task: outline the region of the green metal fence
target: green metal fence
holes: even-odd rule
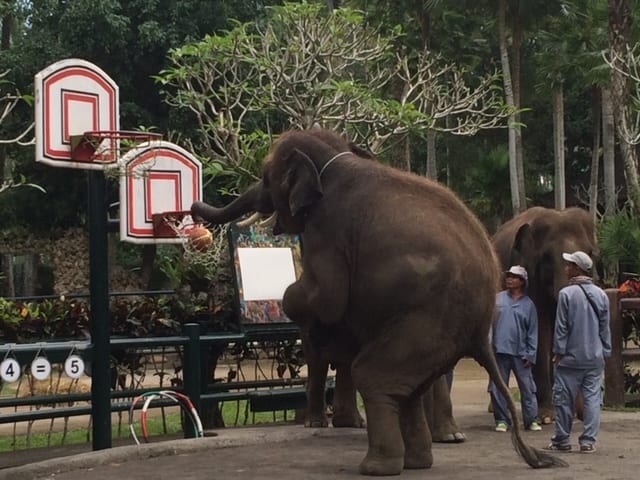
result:
[[[92,366],[92,343],[85,341],[57,341],[28,344],[0,344],[0,358],[13,357],[22,365],[28,365],[37,355],[44,355],[52,365],[62,364],[70,354],[80,355],[85,361],[91,383],[101,381],[109,393],[107,401],[101,402],[108,410],[95,412],[94,393],[69,390],[63,393],[59,389],[49,393],[28,391],[26,395],[20,395],[16,392],[5,393],[11,384],[0,385],[0,425],[87,416],[92,419],[96,416],[110,416],[115,413],[129,411],[134,398],[144,393],[167,388],[186,394],[199,412],[204,404],[244,401],[251,412],[259,412],[303,408],[306,404],[305,379],[299,370],[304,358],[291,360],[291,347],[300,350],[299,332],[294,325],[269,326],[232,333],[200,334],[200,324],[185,324],[183,335],[167,337],[127,338],[111,338],[109,342],[112,362],[109,378],[95,378]],[[141,356],[150,358],[171,356],[177,364],[159,366],[150,373],[155,377],[150,382],[143,370],[136,373],[135,359]],[[217,353],[224,352],[220,358],[231,358],[228,378],[211,379],[209,353],[212,349]],[[166,400],[157,399],[151,404],[151,408],[163,408],[171,404]],[[57,374],[52,374],[51,384],[60,383],[61,369],[55,368]],[[195,436],[194,428],[185,428],[185,437]],[[32,381],[28,371],[22,375],[26,383]],[[269,372],[263,371],[265,362],[271,365]],[[248,364],[253,366],[253,372],[245,372]],[[129,381],[120,382],[121,376],[128,377]],[[270,347],[274,351],[265,354]],[[287,355],[278,353],[287,350]]]

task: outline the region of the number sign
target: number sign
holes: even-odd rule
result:
[[[16,381],[20,378],[21,374],[20,367],[18,361],[12,358],[8,358],[0,363],[0,378],[4,381],[8,383],[12,383]]]
[[[85,369],[85,365],[83,360],[80,356],[76,355],[70,355],[66,360],[64,365],[64,369],[67,376],[71,378],[76,379],[80,378],[83,374]]]

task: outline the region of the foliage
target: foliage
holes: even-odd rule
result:
[[[608,262],[618,263],[628,270],[637,274],[640,273],[640,227],[638,220],[629,208],[625,208],[616,214],[602,220],[597,229],[598,243],[602,257]]]
[[[178,294],[153,297],[117,297],[111,300],[109,316],[111,335],[133,337],[178,335],[182,333],[182,324],[195,321],[203,323],[203,327],[223,331],[235,328],[237,322],[224,311],[211,314],[205,301],[199,304],[190,296]],[[8,300],[0,297],[0,342],[25,343],[54,339],[77,339],[89,338],[91,316],[88,301],[81,299],[60,297],[60,298],[26,302]],[[203,320],[202,313],[208,314]]]
[[[241,164],[230,164],[224,153],[204,147],[215,128],[229,126],[225,117],[219,126],[216,118],[201,124],[193,113],[184,108],[172,108],[153,77],[176,67],[172,52],[196,48],[217,36],[219,41],[242,25],[253,25],[248,37],[269,32],[269,21],[278,26],[271,38],[279,41],[290,33],[284,12],[296,8],[321,12],[308,17],[308,32],[302,31],[282,48],[276,42],[268,53],[287,52],[292,60],[304,49],[316,46],[302,40],[346,13],[344,8],[329,16],[322,0],[293,3],[278,11],[281,1],[255,0],[235,2],[220,0],[141,0],[119,1],[77,0],[72,1],[4,2],[13,15],[10,47],[0,51],[0,65],[11,70],[6,79],[22,93],[31,93],[33,75],[54,61],[74,57],[91,60],[112,76],[120,86],[122,128],[130,129],[134,125],[154,125],[178,143],[198,153],[204,160],[207,199],[217,200],[218,190],[233,194],[254,179],[272,135],[289,126],[289,120],[275,110],[259,110],[245,117],[243,135],[255,135],[240,142]],[[550,102],[547,86],[563,72],[566,98],[568,192],[585,184],[590,163],[593,129],[588,104],[592,86],[608,83],[611,69],[602,61],[602,51],[607,45],[607,4],[597,0],[576,0],[572,2],[508,2],[525,26],[522,48],[521,104],[530,109],[522,114],[526,177],[553,177]],[[426,45],[447,64],[455,64],[468,72],[471,79],[493,72],[498,62],[495,3],[470,1],[345,0],[333,3],[356,9],[350,22],[359,16],[358,30],[378,31],[382,38],[393,40],[392,52],[417,59]],[[85,224],[86,184],[83,172],[64,172],[34,162],[31,148],[7,146],[7,155],[15,164],[15,174],[44,187],[48,192],[46,200],[34,189],[18,189],[5,194],[0,209],[5,225],[25,224],[34,230]],[[443,172],[449,172],[446,179],[463,197],[486,210],[490,198],[477,198],[483,188],[450,178],[475,166],[479,158],[506,144],[506,133],[500,132],[452,141],[441,135],[438,156]],[[413,127],[413,139],[425,129],[415,119],[429,120],[428,115],[417,115],[419,109],[404,109],[402,103],[377,103],[378,94],[342,78],[332,84],[322,83],[326,78],[319,74],[311,89],[316,99],[338,93],[352,102],[358,99],[368,102],[367,110],[388,106],[381,111],[395,120],[401,116]],[[12,114],[11,130],[17,132],[33,123],[32,108],[23,101]],[[264,69],[275,57],[258,54],[244,68],[257,65]],[[544,192],[532,192],[529,204],[540,205],[549,200]],[[414,155],[424,158],[424,144],[415,140]],[[275,89],[284,82],[265,76]],[[296,66],[293,60],[284,71],[288,77]],[[638,4],[632,3],[632,17],[638,16]],[[300,91],[290,88],[289,102]],[[109,202],[117,201],[117,193],[110,191]],[[169,94],[177,93],[173,87],[164,85]],[[335,30],[331,39],[340,38],[341,31]],[[370,63],[361,65],[361,71],[373,67]],[[460,145],[459,149],[445,147],[447,143]],[[388,96],[396,94],[388,88],[383,92]],[[185,73],[192,67],[184,60]],[[347,129],[351,137],[360,133]],[[465,155],[465,150],[479,154]]]
[[[635,394],[640,393],[640,373],[637,369],[633,369],[629,364],[625,364],[624,368],[625,392],[629,394]]]
[[[469,196],[466,200],[469,206],[483,222],[492,233],[499,227],[500,219],[504,218],[510,208],[510,201],[509,192],[502,187],[509,183],[508,170],[508,154],[505,148],[496,148],[487,154],[479,156],[470,168],[466,171],[463,179],[464,185],[462,189]]]

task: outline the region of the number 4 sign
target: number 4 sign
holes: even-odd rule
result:
[[[7,358],[0,363],[0,378],[4,381],[8,383],[12,383],[16,381],[20,378],[21,374],[21,370],[18,361],[12,358]]]
[[[80,378],[83,374],[85,369],[85,365],[83,360],[80,356],[76,355],[71,355],[66,359],[64,367],[66,375],[71,378],[76,379]]]

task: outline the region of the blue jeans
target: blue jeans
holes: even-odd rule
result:
[[[538,407],[536,395],[536,386],[534,381],[531,367],[525,367],[524,362],[520,357],[506,354],[496,353],[496,359],[501,375],[508,387],[511,370],[514,374],[520,391],[522,412],[525,427],[529,427],[531,423],[537,420],[538,412]],[[506,399],[498,390],[496,385],[492,383],[490,387],[492,395],[494,418],[496,422],[505,422],[511,426],[511,422]]]
[[[580,445],[591,445],[595,444],[600,425],[600,412],[602,396],[603,367],[584,369],[579,369],[563,367],[556,367],[553,389],[553,401],[555,409],[555,433],[551,441],[557,445],[569,445],[575,410],[575,402],[578,391],[582,390],[584,401],[583,433],[579,438]]]

